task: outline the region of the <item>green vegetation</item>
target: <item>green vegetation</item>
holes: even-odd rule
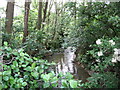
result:
[[[0,67],[3,67],[3,69],[0,68],[0,80],[2,76],[2,82],[0,82],[1,86],[0,87],[8,89],[9,88],[26,88],[24,89],[33,88],[119,88],[120,82],[119,78],[120,78],[119,70],[120,64],[120,16],[120,2],[110,2],[109,4],[104,2],[92,2],[86,3],[69,2],[62,4],[56,3],[52,0],[51,1],[52,4],[49,5],[45,2],[39,3],[34,0],[34,2],[26,3],[25,10],[21,9],[23,11],[19,15],[12,18],[13,8],[7,9],[6,13],[11,15],[10,17],[6,15],[6,19],[5,17],[0,18],[1,23],[0,24],[0,32],[2,35],[2,37],[0,36],[1,45],[0,50]],[[87,80],[87,82],[83,83],[79,80],[74,79],[73,75],[69,73],[64,74],[62,73],[57,74],[53,71],[49,70],[51,66],[55,65],[55,62],[51,63],[43,58],[52,55],[50,54],[56,53],[63,52],[63,50],[70,46],[76,48],[76,53],[75,51],[76,57],[75,62],[80,62],[84,66],[85,70],[93,72]],[[53,4],[55,7],[55,12],[51,11],[51,7]],[[4,8],[0,8],[0,12],[4,12]],[[40,9],[39,5],[43,5]],[[29,7],[31,4],[32,8]]]
[[[52,72],[49,71],[49,67],[52,65],[55,65],[55,63],[50,63],[46,60],[39,59],[35,57],[31,57],[26,53],[24,53],[23,49],[18,49],[20,50],[13,49],[7,46],[7,42],[4,42],[4,46],[1,48],[0,55],[2,55],[4,62],[4,66],[3,64],[4,71],[2,72],[0,72],[0,77],[1,75],[3,79],[1,84],[3,88],[36,88],[46,88],[59,87],[57,86],[64,88],[68,87],[72,88],[76,88],[80,85],[79,81],[75,80],[73,80],[73,75],[72,75],[69,73],[68,73],[65,75],[64,76],[61,72],[59,75],[55,75],[55,74],[52,70]],[[59,86],[59,83],[63,83],[61,84]]]

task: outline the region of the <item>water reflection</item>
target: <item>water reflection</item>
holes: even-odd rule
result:
[[[81,67],[81,65],[73,63],[73,62],[75,58],[76,57],[74,51],[75,53],[75,48],[69,47],[63,51],[65,52],[63,53],[57,53],[51,56],[46,57],[47,61],[48,59],[50,63],[51,62],[53,61],[58,64],[54,67],[52,67],[53,69],[56,73],[57,75],[59,72],[63,72],[65,74],[67,72],[69,72],[73,74],[76,79],[80,79],[84,82],[87,80],[85,79],[89,77],[88,71],[87,73],[86,69],[85,71],[83,67]]]

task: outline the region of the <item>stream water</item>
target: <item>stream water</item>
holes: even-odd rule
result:
[[[83,66],[77,63],[73,63],[74,60],[76,56],[75,55],[75,48],[69,47],[63,51],[65,52],[63,53],[56,53],[51,56],[46,57],[46,59],[50,62],[55,61],[53,62],[57,63],[57,65],[53,67],[53,68],[57,75],[59,72],[67,73],[65,72],[71,72],[69,73],[73,74],[75,79],[79,79],[83,81],[81,82],[85,82],[86,80],[89,76],[88,72],[82,67]]]

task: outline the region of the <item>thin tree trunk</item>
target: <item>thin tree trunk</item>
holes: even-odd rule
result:
[[[51,1],[49,7],[48,13],[47,17],[49,18],[51,9],[53,5],[53,4],[52,0]]]
[[[45,8],[43,12],[44,12],[43,18],[43,22],[45,22],[46,16],[48,5],[48,0],[47,0],[45,4]],[[43,29],[44,27],[44,23],[42,27]]]
[[[50,24],[49,26],[50,22],[50,12],[53,5],[53,0],[50,0],[49,3],[48,10],[49,8],[47,15],[47,24],[48,28],[47,26],[47,31],[49,34],[49,30]],[[49,38],[48,38],[45,43],[46,48],[50,47],[49,46],[48,42],[49,44]]]
[[[29,13],[31,0],[26,0],[25,3],[25,8],[24,21],[24,31],[23,40],[23,44],[26,40],[27,35],[28,37],[28,23]]]
[[[14,13],[14,0],[10,1],[12,2],[9,1],[7,2],[6,15],[5,30],[5,31],[7,34],[11,34],[12,32],[13,19]],[[5,40],[5,41],[10,42],[10,37]]]
[[[46,0],[45,8],[44,11],[43,22],[45,22],[46,16],[48,5],[48,0]]]
[[[12,28],[13,22],[14,10],[14,0],[13,1],[13,2],[7,2],[6,16],[6,26],[5,24],[6,31],[8,34],[12,33]]]
[[[39,31],[41,29],[42,19],[42,0],[39,0],[39,4],[38,15],[38,27],[37,25]]]
[[[76,0],[75,1],[74,11],[74,15],[75,23],[75,29],[76,27],[76,13],[77,15],[76,10]]]
[[[53,37],[52,40],[55,40],[55,38],[57,31],[56,32],[57,28],[56,29],[57,25],[57,20],[58,16],[57,18],[58,14],[57,3],[55,2],[54,1],[55,5],[55,10],[56,14],[54,24],[55,24],[54,29]]]
[[[1,22],[0,22],[0,48],[2,46],[2,27],[1,27]],[[1,19],[1,16],[0,19]],[[0,21],[1,21],[1,20]]]

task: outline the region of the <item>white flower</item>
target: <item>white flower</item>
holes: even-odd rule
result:
[[[120,54],[116,51],[116,52],[113,53],[116,55]]]
[[[110,45],[115,45],[115,42],[113,40],[109,40],[109,42],[112,44]]]
[[[98,51],[98,56],[103,56],[103,54],[101,50],[99,53]]]
[[[120,55],[118,58],[117,56],[117,61],[120,61]]]
[[[114,42],[110,45],[115,45],[115,42]]]
[[[99,58],[98,60],[97,58],[96,62],[100,62]]]
[[[115,63],[118,61],[114,58],[112,58],[112,62]]]
[[[120,54],[117,52],[119,51],[116,47],[114,50],[114,54],[116,55]]]
[[[110,43],[114,42],[112,41],[114,40],[109,40]]]
[[[115,53],[117,51],[118,53],[118,49],[116,48],[114,48]]]
[[[43,22],[41,23],[44,25],[47,23]]]
[[[99,38],[96,42],[97,45],[100,45],[102,43],[100,39]]]

